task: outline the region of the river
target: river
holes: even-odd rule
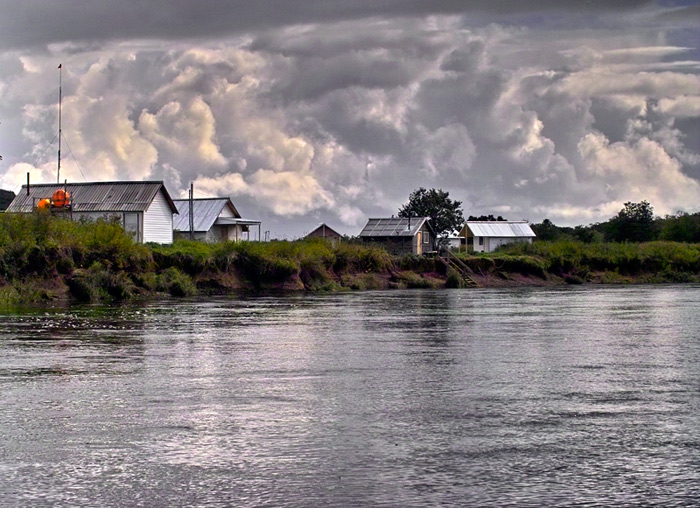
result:
[[[404,290],[232,299],[169,300],[128,307],[81,307],[0,314],[0,502],[4,507],[119,506],[421,507],[426,506],[700,506],[700,287],[696,285],[652,286],[580,286],[551,289]]]

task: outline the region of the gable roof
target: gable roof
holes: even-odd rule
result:
[[[395,217],[391,218],[370,218],[367,224],[360,233],[359,237],[387,237],[408,236],[413,237],[419,232],[425,223],[432,230],[428,217],[413,217],[409,218]]]
[[[65,189],[70,195],[73,212],[145,212],[153,201],[158,192],[162,191],[173,213],[177,213],[177,209],[162,181],[146,181],[142,182],[122,181],[115,182],[96,182],[57,184],[30,184],[28,193],[26,183],[7,209],[6,212],[31,212],[39,200],[52,197],[53,193],[60,189]]]
[[[241,216],[229,198],[201,198],[193,200],[193,230],[196,232],[205,232],[210,230],[217,220],[225,207],[229,208],[235,218],[240,218]],[[174,231],[189,232],[190,230],[189,217],[190,199],[176,199],[174,202],[180,215],[173,219],[173,227]]]
[[[324,223],[321,223],[319,226],[307,234],[306,237],[317,236],[327,237],[334,238],[338,238],[342,237],[342,235]]]
[[[501,238],[512,237],[535,237],[536,235],[527,222],[523,221],[467,221],[460,234],[466,233],[465,229],[468,228],[473,236],[482,237],[497,237]]]

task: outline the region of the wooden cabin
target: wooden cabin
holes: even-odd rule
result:
[[[436,250],[436,237],[428,217],[421,217],[404,218],[400,217],[390,218],[371,218],[361,232],[359,236],[364,243],[380,245],[389,252],[396,255],[411,254],[421,255]]]
[[[324,223],[322,223],[316,228],[305,236],[304,238],[320,238],[324,239],[328,241],[334,245],[342,240],[342,235]]]

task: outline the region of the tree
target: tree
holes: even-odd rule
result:
[[[484,215],[478,216],[479,217],[470,215],[468,219],[468,221],[507,221],[507,219],[506,219],[501,216],[495,217],[491,214],[487,215],[489,216]]]
[[[399,217],[428,217],[437,236],[444,239],[449,233],[462,227],[464,219],[460,201],[454,201],[449,198],[449,193],[440,189],[433,189],[427,190],[421,187],[410,194],[408,202],[400,208],[398,213]]]
[[[700,213],[690,214],[680,211],[675,215],[668,215],[663,219],[659,220],[660,233],[659,235],[662,240],[676,241],[681,242],[700,242]]]
[[[646,200],[639,203],[627,202],[617,216],[613,217],[606,226],[606,238],[613,241],[622,241],[641,242],[653,240],[655,236],[653,208]]]
[[[561,228],[558,227],[547,218],[546,218],[539,224],[532,224],[531,228],[536,235],[536,239],[542,241],[552,241],[556,240],[562,236]]]

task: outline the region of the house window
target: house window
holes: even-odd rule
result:
[[[479,237],[479,245],[482,246],[484,245],[484,239],[483,237]]]
[[[429,244],[429,232],[428,234],[427,232],[423,234],[423,243],[425,244]]]
[[[124,228],[127,233],[131,234],[136,242],[142,242],[142,234],[140,220],[140,214],[137,212],[129,212],[124,214],[123,219]]]

